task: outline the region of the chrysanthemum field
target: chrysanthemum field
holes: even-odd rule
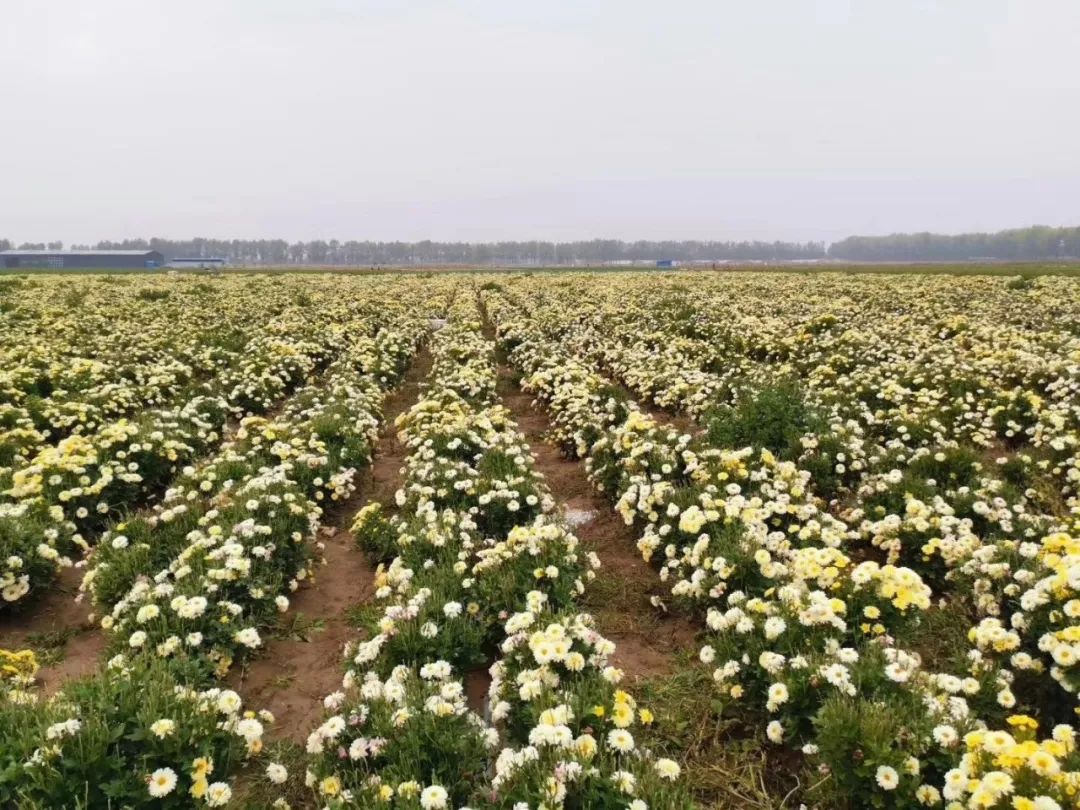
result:
[[[1080,688],[1080,279],[812,273],[610,273],[0,276],[0,808],[384,808],[541,810],[739,808],[1080,808],[1077,693]]]

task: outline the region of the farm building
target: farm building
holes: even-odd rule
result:
[[[204,269],[224,267],[227,262],[225,258],[219,257],[179,257],[170,259],[167,266],[171,268],[193,268]]]
[[[163,265],[164,257],[161,252],[149,250],[75,250],[61,251],[39,250],[9,250],[0,252],[0,268],[53,269],[84,268],[95,269],[130,268],[157,268]]]

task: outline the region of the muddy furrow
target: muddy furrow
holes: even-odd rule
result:
[[[41,664],[37,677],[42,695],[51,695],[65,682],[95,670],[107,642],[105,635],[90,619],[90,609],[86,603],[76,602],[84,568],[69,567],[61,570],[49,588],[41,591],[17,610],[0,617],[0,648],[11,650],[34,649]]]
[[[339,688],[342,677],[342,653],[345,644],[357,636],[349,618],[352,610],[369,602],[374,592],[374,570],[366,555],[358,549],[349,528],[357,511],[372,500],[392,505],[406,454],[393,427],[395,418],[414,403],[431,364],[430,354],[423,349],[399,386],[390,393],[384,403],[384,422],[372,464],[358,472],[357,489],[350,498],[328,510],[319,538],[323,545],[324,560],[312,581],[290,596],[291,604],[276,635],[268,640],[259,656],[233,672],[227,680],[242,696],[245,704],[269,709],[277,720],[269,729],[267,740],[284,739],[302,743],[323,714],[322,699]]]

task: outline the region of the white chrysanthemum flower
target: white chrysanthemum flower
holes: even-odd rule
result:
[[[890,766],[883,765],[878,767],[876,771],[875,778],[878,785],[885,791],[892,791],[898,786],[899,778],[897,771]]]
[[[148,791],[150,796],[154,798],[160,798],[166,796],[175,789],[177,782],[177,774],[171,768],[165,767],[156,770],[148,777]]]

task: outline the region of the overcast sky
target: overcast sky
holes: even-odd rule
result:
[[[1080,3],[1075,0],[650,0],[442,0],[0,0],[0,238],[86,242],[135,236],[488,240],[522,238],[763,238],[832,240],[853,233],[987,230],[1031,224],[1080,225]]]

